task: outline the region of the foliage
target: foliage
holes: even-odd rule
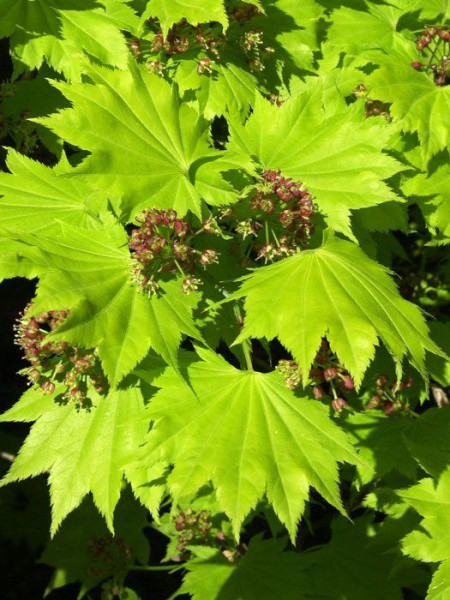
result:
[[[449,598],[450,569],[448,498],[450,493],[449,322],[448,245],[449,241],[450,23],[447,3],[440,0],[355,1],[299,0],[169,0],[0,0],[0,35],[8,47],[11,67],[0,85],[0,219],[0,279],[26,278],[37,284],[33,297],[25,299],[14,330],[29,388],[1,414],[2,456],[12,462],[1,483],[1,542],[26,545],[54,570],[46,594],[64,587],[68,597],[156,598],[156,572],[168,583],[160,598],[191,597],[195,600],[349,599]],[[43,479],[48,479],[51,519],[48,515]],[[19,444],[14,423],[25,423]]]

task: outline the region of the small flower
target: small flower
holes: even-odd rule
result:
[[[219,259],[219,255],[217,251],[213,249],[207,249],[202,252],[200,257],[199,260],[200,264],[205,267],[209,265],[216,264],[217,264]]]
[[[130,47],[131,51],[135,58],[139,58],[141,55],[141,49],[139,40],[131,40],[130,43]]]
[[[212,73],[213,71],[211,67],[213,63],[213,62],[210,58],[206,57],[200,60],[197,64],[197,73],[200,75],[207,73]]]
[[[193,292],[198,291],[199,285],[201,285],[201,280],[192,276],[188,277],[183,278],[182,290],[183,288],[183,293],[187,294],[187,295]]]
[[[388,383],[388,376],[384,374],[383,374],[379,376],[376,381],[377,386],[381,388],[382,387],[386,386]]]
[[[342,398],[336,398],[336,399],[332,401],[332,406],[334,410],[338,413],[340,413],[345,406],[347,406],[347,401]]]
[[[316,400],[317,398],[318,400],[324,398],[326,395],[324,389],[321,387],[323,386],[314,386],[313,389],[313,394]]]
[[[50,395],[54,393],[56,388],[55,384],[52,382],[48,380],[41,385],[41,389],[44,394],[46,394]]]
[[[326,369],[325,369],[323,375],[324,373],[324,376],[325,380],[330,381],[336,378],[338,374],[338,369],[335,367],[330,367]]]
[[[352,377],[349,375],[347,374],[342,377],[344,387],[348,390],[353,390],[355,386]]]
[[[384,411],[387,416],[391,416],[395,411],[395,407],[393,402],[389,400],[385,402],[384,407]]]

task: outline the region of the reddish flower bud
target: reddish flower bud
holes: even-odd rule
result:
[[[212,264],[218,263],[218,253],[216,250],[212,249],[207,249],[202,252],[200,257],[199,260],[200,264],[201,264],[205,267]]]
[[[388,400],[389,401],[385,402],[384,409],[384,411],[387,416],[391,416],[395,411],[395,409],[394,405],[392,401]]]
[[[422,63],[417,61],[413,61],[412,63],[411,61],[411,66],[415,69],[420,69],[422,67]]]
[[[312,380],[318,383],[321,383],[324,379],[323,372],[321,369],[317,368],[312,368],[310,371],[309,375]]]
[[[355,386],[354,387],[354,382],[351,376],[347,374],[343,376],[343,381],[344,387],[348,390],[353,390]]]
[[[321,386],[314,386],[313,389],[313,394],[316,399],[321,399],[326,396],[325,392]]]
[[[383,374],[377,378],[376,383],[378,387],[383,387],[388,384],[388,379],[387,375]]]
[[[333,379],[338,375],[338,371],[337,368],[333,367],[330,367],[324,370],[324,377],[327,381],[331,381]]]
[[[345,406],[347,406],[348,403],[342,398],[338,398],[332,401],[332,406],[335,411],[339,413],[340,413]]]
[[[55,391],[56,387],[54,383],[50,381],[46,381],[41,385],[41,389],[44,394],[53,394]]]

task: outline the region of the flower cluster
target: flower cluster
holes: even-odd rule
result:
[[[313,366],[309,373],[309,378],[313,387],[312,389],[314,397],[319,400],[331,399],[332,406],[336,412],[340,412],[348,403],[342,396],[350,392],[354,389],[354,383],[352,378],[339,363],[336,357],[331,353],[328,342],[324,339],[322,341],[320,349],[315,358]],[[302,374],[297,362],[290,360],[281,360],[276,367],[277,371],[284,377],[286,385],[289,389],[294,390],[298,388],[302,381]]]
[[[131,547],[121,538],[110,534],[102,538],[94,537],[89,541],[87,549],[88,554],[91,560],[91,564],[88,568],[87,576],[103,577],[112,573],[119,572],[128,564],[133,555]]]
[[[88,408],[90,404],[88,397],[88,384],[92,385],[99,394],[104,394],[107,389],[107,382],[103,372],[96,352],[75,347],[64,341],[54,341],[48,339],[49,334],[64,322],[68,315],[67,311],[62,310],[45,312],[32,316],[28,316],[33,306],[29,305],[15,327],[16,335],[15,342],[24,352],[24,358],[32,365],[24,371],[31,384],[39,385],[44,394],[53,394],[56,390],[56,384],[62,384],[66,390],[56,398],[63,403],[73,403],[78,407]]]
[[[183,54],[192,49],[200,50],[206,53],[212,57],[219,57],[221,49],[225,42],[225,37],[217,30],[211,27],[203,26],[192,27],[186,20],[183,20],[171,28],[165,38],[161,30],[157,31],[151,43],[151,52],[162,52],[169,56],[177,54]]]
[[[275,50],[271,47],[265,45],[264,39],[262,31],[248,31],[243,34],[240,39],[240,43],[241,47],[247,56],[247,63],[252,71],[263,71],[265,67],[264,62],[265,55],[272,54]]]
[[[236,222],[236,232],[244,238],[257,235],[259,231],[264,229],[266,233],[265,244],[260,247],[257,252],[257,259],[262,259],[267,263],[295,254],[299,247],[306,247],[309,242],[313,229],[312,218],[316,212],[311,195],[301,184],[281,175],[279,171],[269,170],[262,173],[262,181],[255,186],[255,192],[250,201],[250,209],[253,213],[251,218]]]
[[[214,546],[221,548],[225,545],[227,538],[226,534],[213,526],[211,512],[204,510],[196,512],[192,508],[187,508],[174,517],[174,524],[177,535],[176,548],[179,553],[173,560],[182,561],[189,559],[190,553],[187,546],[198,545],[203,545]]]
[[[354,96],[357,98],[363,98],[365,105],[365,114],[366,118],[378,116],[386,120],[390,120],[389,105],[378,100],[374,100],[368,97],[367,92],[367,87],[363,84],[359,84],[354,92]]]
[[[237,7],[232,10],[229,15],[231,20],[232,19],[243,24],[249,23],[253,18],[262,14],[261,10],[256,6],[252,4],[247,3],[243,3]]]
[[[434,83],[440,87],[450,84],[450,31],[446,28],[441,28],[431,27],[423,32],[421,36],[418,40],[416,46],[421,55],[422,60],[412,62],[411,65],[414,69],[425,72],[432,72]]]
[[[176,211],[172,210],[145,209],[136,219],[139,227],[133,231],[129,238],[129,246],[132,252],[133,262],[132,280],[148,295],[156,294],[161,287],[157,279],[178,271],[183,276],[183,291],[187,294],[198,289],[202,281],[194,276],[197,266],[206,267],[218,262],[218,252],[213,249],[197,250],[191,245],[195,235],[206,232],[204,228],[195,233],[191,229],[186,220],[178,218]]]
[[[398,384],[394,382],[391,384],[387,375],[383,374],[378,376],[376,383],[376,392],[366,406],[366,410],[375,409],[382,409],[388,417],[396,413],[409,410],[409,407],[405,400],[401,397],[401,393],[413,386],[413,379],[410,377],[402,381]]]

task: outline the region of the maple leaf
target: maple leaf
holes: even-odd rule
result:
[[[85,495],[91,492],[97,507],[105,518],[109,528],[113,528],[113,513],[120,496],[124,470],[143,441],[148,427],[143,398],[138,387],[129,387],[113,391],[102,399],[91,390],[94,406],[90,411],[83,410],[77,411],[73,405],[61,406],[53,402],[51,406],[41,397],[41,413],[7,474],[2,481],[3,485],[48,472],[52,505],[52,533],[54,534],[65,517],[80,504]],[[37,416],[36,397],[33,393],[0,417],[0,421],[19,420],[28,420]]]
[[[169,4],[164,0],[151,0],[148,4],[141,18],[142,22],[150,18],[157,18],[160,23],[163,35],[166,36],[170,28],[175,24],[185,19],[192,25],[196,26],[202,23],[217,22],[221,24],[225,31],[228,26],[228,19],[223,0],[204,0],[200,3],[195,3],[184,0],[171,0]]]
[[[449,0],[419,0],[417,5],[421,10],[421,17],[425,20],[429,20],[433,19],[439,20],[446,21],[450,19],[450,5]]]
[[[143,563],[147,563],[148,551],[148,541],[143,530],[147,523],[146,511],[136,503],[130,492],[127,488],[119,500],[114,520],[115,537],[111,537],[104,523],[92,503],[86,499],[67,519],[51,541],[46,545],[39,562],[55,567],[55,571],[45,593],[46,595],[59,588],[78,581],[82,586],[77,598],[82,598],[86,593],[108,577],[117,576],[117,569],[132,565],[136,559]],[[108,551],[95,553],[103,545],[109,546]]]
[[[304,0],[300,3],[296,0],[265,0],[261,3],[263,10],[262,14],[252,19],[251,27],[262,31],[265,44],[274,51],[276,56],[282,61],[282,68],[286,79],[294,72],[298,73],[300,69],[310,69],[313,65],[313,52],[319,49],[320,18],[324,15],[324,8],[314,0]],[[276,69],[270,69],[270,78],[276,77]]]
[[[162,461],[175,464],[168,478],[168,488],[175,499],[195,492],[211,480],[216,490],[219,506],[232,519],[234,535],[238,537],[242,521],[265,492],[276,513],[289,530],[291,537],[295,538],[298,520],[304,508],[310,485],[318,490],[324,498],[339,509],[343,510],[339,494],[337,461],[356,462],[357,458],[345,435],[329,418],[327,408],[314,401],[296,398],[277,373],[264,374],[250,371],[239,371],[220,357],[208,351],[197,349],[202,359],[187,366],[186,371],[192,390],[170,371],[153,383],[162,390],[153,398],[148,414],[155,423],[144,451],[144,464]]]
[[[275,597],[291,600],[315,599],[319,598],[337,600],[359,600],[363,597],[372,600],[402,600],[401,586],[410,581],[411,564],[401,556],[396,544],[398,540],[389,537],[382,526],[372,525],[370,517],[357,518],[353,524],[339,518],[334,520],[332,527],[332,540],[327,544],[301,552],[283,551],[286,543],[283,539],[263,540],[261,536],[252,537],[246,554],[238,561],[230,564],[217,550],[210,548],[194,548],[195,558],[186,563],[187,573],[179,593],[190,593],[195,600],[271,600]]]
[[[386,4],[362,3],[360,8],[356,9],[343,6],[332,12],[332,22],[328,34],[328,40],[335,47],[357,55],[364,51],[380,48],[387,50],[401,49],[408,44],[408,38],[411,39],[412,35],[404,26],[409,24],[414,31],[417,27],[417,23],[413,20],[408,23],[408,13],[413,13],[416,9],[415,3],[408,0],[398,0],[394,3]]]
[[[402,298],[385,268],[370,259],[355,244],[329,236],[321,247],[299,253],[278,263],[261,268],[245,278],[241,288],[230,297],[235,299],[245,297],[245,326],[237,341],[250,337],[265,337],[270,340],[277,336],[281,342],[294,356],[304,373],[308,373],[323,336],[327,337],[333,350],[355,379],[357,386],[361,383],[362,376],[373,357],[379,337],[400,366],[406,354],[415,367],[426,377],[424,362],[425,350],[442,356],[442,352],[430,338],[423,315],[417,307]]]
[[[342,423],[343,427],[348,434],[352,442],[358,450],[364,462],[358,469],[363,484],[382,477],[394,470],[411,480],[415,478],[418,471],[418,465],[405,441],[405,436],[414,426],[414,420],[410,417],[401,415],[389,417],[377,411],[367,411],[367,413],[357,413],[346,416]]]
[[[322,107],[319,96],[312,90],[288,101],[281,107],[274,106],[268,101],[258,97],[252,114],[244,126],[232,119],[230,124],[231,136],[229,147],[234,151],[246,152],[255,159],[262,168],[273,170],[280,169],[283,175],[302,182],[314,197],[317,204],[331,226],[349,237],[353,237],[350,226],[350,211],[375,205],[392,200],[400,200],[383,181],[402,169],[396,160],[382,152],[390,135],[389,129],[363,118],[358,106],[348,107],[328,118],[321,118]]]
[[[403,541],[404,552],[412,557],[425,562],[439,562],[440,564],[434,575],[427,594],[427,600],[442,600],[448,597],[450,593],[450,512],[448,508],[450,495],[450,468],[446,468],[437,482],[431,478],[423,479],[417,484],[400,493],[402,499],[415,508],[424,518],[420,524],[420,528],[407,535]]]
[[[6,164],[12,174],[0,173],[0,229],[5,233],[10,228],[15,229],[19,228],[28,232],[42,232],[58,226],[56,219],[84,227],[98,223],[97,212],[102,206],[100,195],[93,192],[86,183],[77,178],[70,178],[70,172],[71,168],[64,155],[57,166],[53,169],[30,159],[10,148]]]
[[[86,52],[100,61],[122,68],[126,66],[128,54],[124,36],[117,27],[116,14],[118,9],[124,11],[123,2],[109,0],[100,5],[93,0],[4,0],[0,0],[0,37],[10,36],[13,57],[17,72],[39,68],[45,59],[56,71],[63,73],[69,78],[79,78],[83,68],[80,58]],[[112,19],[108,17],[112,10]]]
[[[195,90],[198,101],[199,112],[209,119],[229,113],[244,116],[248,114],[249,107],[253,104],[257,89],[257,81],[254,75],[246,70],[247,65],[233,48],[225,48],[221,55],[221,60],[211,64],[212,76],[207,76],[198,73],[198,61],[188,59],[181,61],[177,68],[175,79],[179,86],[181,95],[187,90]]]
[[[449,158],[447,152],[444,156],[444,162],[431,172],[420,173],[408,180],[403,184],[402,189],[406,195],[414,197],[417,200],[422,212],[431,231],[434,235],[431,244],[446,244],[450,243],[450,169],[448,160]]]
[[[33,304],[33,311],[38,312],[65,308],[71,311],[68,319],[50,337],[88,348],[97,347],[102,364],[111,384],[117,385],[153,347],[167,362],[176,368],[178,347],[183,333],[199,339],[200,335],[194,325],[192,312],[198,301],[198,295],[185,296],[180,281],[176,280],[161,283],[163,293],[159,296],[146,297],[131,281],[132,264],[125,229],[115,221],[102,223],[94,230],[77,228],[70,225],[61,225],[57,235],[19,233],[18,237],[25,242],[40,249],[44,257],[44,264],[49,270],[48,275],[42,275],[37,295]]]
[[[436,154],[450,145],[450,86],[438,87],[427,73],[414,70],[410,62],[418,59],[414,46],[410,46],[407,52],[391,52],[374,56],[374,61],[380,66],[367,79],[368,92],[370,97],[391,104],[390,113],[394,120],[404,132],[417,132],[421,145],[421,153],[424,161],[428,161]]]
[[[59,83],[53,84],[73,103],[73,107],[38,121],[78,147],[88,150],[92,153],[75,171],[84,176],[98,189],[108,189],[111,196],[122,196],[129,211],[137,212],[141,208],[151,206],[174,209],[182,216],[189,210],[200,216],[201,202],[196,179],[196,170],[204,163],[210,164],[215,171],[224,153],[212,149],[209,144],[209,122],[179,100],[176,88],[155,75],[150,74],[145,68],[129,62],[129,70],[125,73],[92,66],[88,72],[94,84],[80,83],[71,84]],[[227,171],[229,166],[226,162],[222,168]],[[202,171],[208,183],[207,172]],[[231,187],[224,182],[225,189]]]

